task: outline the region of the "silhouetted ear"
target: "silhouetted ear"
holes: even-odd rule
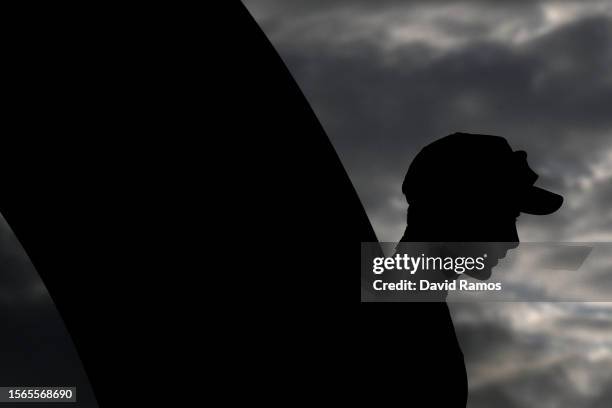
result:
[[[526,191],[521,204],[521,212],[537,215],[545,215],[550,214],[558,210],[561,206],[563,202],[563,197],[559,195],[535,186],[531,186]]]

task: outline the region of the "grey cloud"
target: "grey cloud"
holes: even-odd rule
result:
[[[602,331],[608,334],[612,333],[612,320],[610,320],[608,316],[584,316],[570,315],[556,322],[560,330],[571,330],[577,328],[591,332],[592,331]]]
[[[395,183],[401,179],[415,153],[426,143],[456,130],[498,134],[508,137],[515,148],[527,150],[533,167],[545,169],[539,182],[544,185],[557,183],[562,193],[566,183],[589,174],[589,161],[595,153],[608,146],[612,120],[605,110],[606,102],[612,99],[612,85],[605,82],[606,69],[612,56],[610,21],[609,17],[587,17],[560,27],[520,47],[492,41],[478,41],[440,55],[423,42],[396,47],[390,55],[372,39],[350,42],[339,48],[314,44],[276,45],[330,136],[359,193],[381,239],[395,240],[399,231],[389,214],[401,225],[404,217],[392,204],[401,198]],[[563,61],[581,61],[564,65]]]
[[[572,406],[581,407],[596,406],[610,396],[606,394],[607,385],[612,378],[610,345],[600,341],[612,337],[612,328],[609,324],[611,310],[609,305],[554,304],[538,303],[498,304],[450,304],[458,336],[464,350],[470,383],[470,408],[497,406],[520,407],[547,406]]]
[[[356,40],[373,42],[380,46],[389,48],[398,45],[423,41],[429,45],[447,49],[478,40],[487,39],[504,42],[521,43],[537,37],[563,24],[588,16],[605,14],[612,15],[612,6],[604,0],[583,2],[575,1],[515,1],[511,2],[471,1],[438,1],[434,2],[402,1],[313,1],[263,1],[251,0],[246,4],[276,44],[291,43],[295,45],[315,44],[319,47],[334,47],[338,50],[348,42]]]

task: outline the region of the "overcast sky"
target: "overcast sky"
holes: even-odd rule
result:
[[[456,131],[493,134],[506,137],[515,150],[527,150],[529,164],[541,175],[537,183],[565,196],[564,206],[555,214],[544,217],[522,215],[518,221],[521,241],[612,241],[612,1],[447,1],[249,0],[244,2],[287,64],[332,141],[362,201],[380,241],[398,241],[404,229],[407,205],[400,184],[413,157],[425,144]],[[528,303],[524,304],[453,305],[453,313],[470,374],[470,407],[612,407],[612,306],[605,304]]]

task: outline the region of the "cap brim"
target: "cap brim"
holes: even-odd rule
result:
[[[535,186],[531,186],[525,193],[522,200],[521,207],[521,212],[536,215],[545,215],[550,214],[558,210],[561,206],[563,202],[563,197],[559,195]]]

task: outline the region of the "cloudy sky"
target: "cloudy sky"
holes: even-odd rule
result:
[[[516,150],[527,150],[530,164],[541,176],[537,184],[563,194],[566,204],[557,213],[544,217],[522,215],[518,221],[521,241],[612,242],[612,1],[486,1],[248,0],[244,2],[284,60],[309,101],[340,156],[381,241],[397,241],[403,232],[407,205],[401,193],[401,182],[414,155],[427,143],[456,131],[503,135]],[[453,304],[453,314],[467,361],[471,387],[470,407],[600,407],[612,405],[612,304],[576,303]]]

